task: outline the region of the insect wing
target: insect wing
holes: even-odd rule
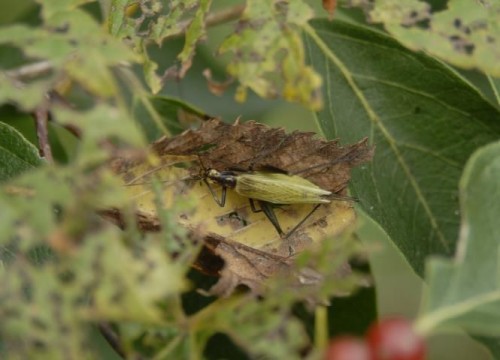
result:
[[[313,204],[322,203],[328,203],[331,201],[322,197],[332,194],[330,191],[324,190],[307,180],[298,176],[276,173],[255,172],[251,173],[238,175],[235,190],[239,194],[246,197],[265,201],[276,204],[292,204],[309,203]]]

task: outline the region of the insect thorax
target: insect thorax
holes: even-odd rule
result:
[[[216,183],[224,187],[230,188],[234,188],[236,185],[236,175],[232,172],[228,171],[224,171],[220,172],[214,169],[209,169],[206,173],[206,177]]]

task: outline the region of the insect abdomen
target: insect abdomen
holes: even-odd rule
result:
[[[323,197],[332,193],[319,187],[305,179],[297,176],[292,176],[284,174],[264,173],[252,173],[248,174],[238,175],[235,191],[239,194],[246,197],[278,204],[290,204],[309,203],[313,204],[324,203],[328,203],[331,201]]]

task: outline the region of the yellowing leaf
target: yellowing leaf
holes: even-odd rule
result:
[[[210,8],[211,0],[200,0],[200,4],[192,21],[186,30],[184,50],[177,56],[181,62],[181,68],[179,71],[179,76],[183,78],[187,71],[191,66],[193,55],[194,57],[196,44],[205,37],[205,18]]]
[[[98,319],[104,318],[108,319],[158,323],[162,323],[162,314],[156,303],[161,300],[165,300],[169,295],[177,294],[186,287],[182,277],[182,269],[169,262],[158,242],[151,242],[135,254],[118,241],[118,236],[113,232],[120,231],[115,229],[102,232],[95,236],[87,237],[85,246],[75,260],[74,268],[81,277],[78,281],[93,287],[91,306],[81,309],[83,313],[87,318]],[[123,270],[126,263],[126,271]]]
[[[237,91],[237,101],[244,101],[246,97],[246,89],[250,88],[260,96],[270,98],[281,96],[288,100],[300,103],[314,110],[322,108],[322,100],[320,95],[321,77],[310,67],[306,65],[303,45],[300,33],[301,29],[313,15],[312,9],[301,0],[290,1],[287,5],[279,1],[249,0],[235,32],[222,43],[219,49],[220,54],[229,52],[233,54],[227,70],[233,76],[239,79],[241,85]]]
[[[500,4],[495,1],[482,2],[463,0],[449,0],[447,9],[437,12],[431,13],[429,4],[420,1],[412,0],[399,1],[395,0],[378,0],[374,7],[369,9],[369,16],[372,21],[383,23],[388,31],[397,39],[410,49],[424,51],[442,59],[458,67],[479,69],[486,73],[496,77],[500,77],[500,48],[497,44],[500,40]]]

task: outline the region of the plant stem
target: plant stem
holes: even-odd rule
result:
[[[328,310],[326,306],[322,305],[318,305],[315,310],[315,348],[320,349],[326,348],[328,341]]]
[[[169,342],[167,346],[158,352],[153,359],[154,360],[161,360],[167,358],[168,354],[169,356],[181,342],[183,338],[183,335],[179,335]]]
[[[16,79],[27,78],[31,78],[39,76],[44,75],[52,70],[52,62],[44,60],[30,64],[21,66],[21,67],[11,70],[4,72],[8,76]]]
[[[42,104],[37,107],[35,111],[36,131],[38,140],[40,156],[45,158],[49,163],[53,163],[53,158],[48,138],[48,100],[42,102]]]
[[[240,18],[246,6],[242,4],[238,5],[224,9],[220,11],[208,14],[206,18],[206,26],[213,26],[230,21]]]
[[[98,324],[98,326],[99,330],[110,346],[115,350],[117,354],[124,358],[126,358],[126,354],[123,348],[119,338],[118,336],[113,329],[110,324],[103,322]]]

